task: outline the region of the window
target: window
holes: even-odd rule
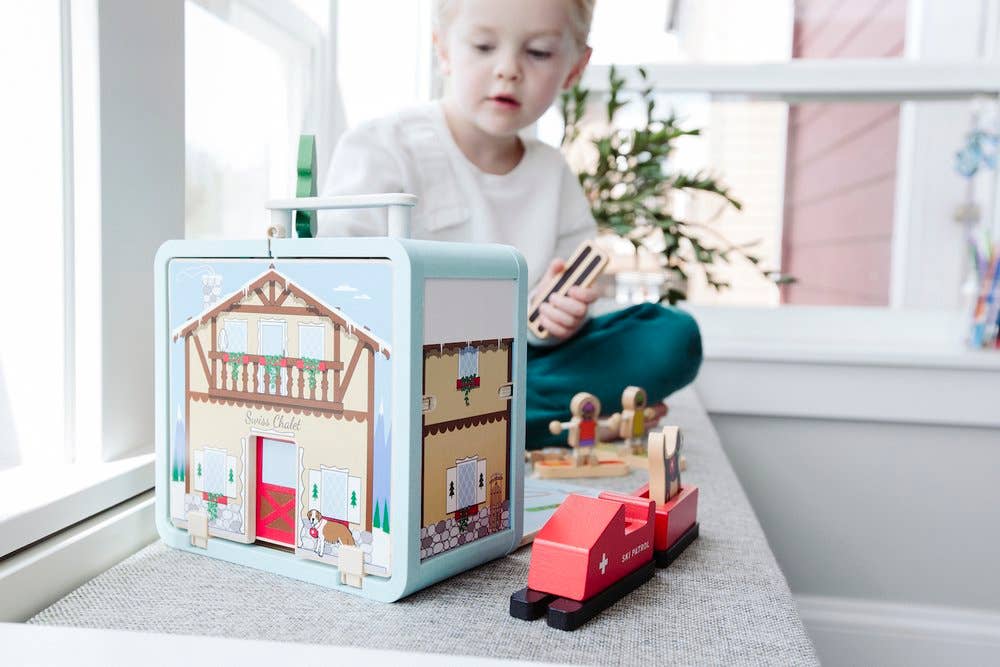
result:
[[[324,516],[335,519],[347,520],[348,497],[347,486],[348,475],[346,470],[322,469],[322,495],[321,510]]]
[[[324,345],[324,334],[325,328],[323,325],[299,323],[298,327],[299,343],[299,358],[306,359],[325,360]]]
[[[263,205],[268,198],[294,194],[297,140],[300,133],[317,133],[322,151],[328,151],[342,126],[330,104],[339,98],[334,78],[326,75],[332,64],[331,41],[328,37],[333,14],[330,0],[261,2],[234,0],[221,3],[208,0],[188,0],[185,4],[185,52],[186,191],[185,222],[187,238],[261,238],[267,223]]]
[[[361,510],[362,498],[360,477],[351,476],[347,469],[321,467],[321,469],[313,469],[309,471],[309,509],[319,509],[324,517],[356,524],[361,524]]]
[[[441,86],[435,75],[431,37],[431,23],[433,0],[380,0],[376,2],[339,2],[337,6],[337,75],[347,127],[353,127],[361,122],[419,102],[430,100]]]
[[[633,67],[643,64],[649,72],[659,109],[673,109],[686,127],[702,128],[702,136],[681,138],[669,164],[673,170],[716,172],[744,206],[742,211],[722,209],[715,200],[677,193],[671,204],[675,212],[698,222],[709,222],[734,244],[752,243],[763,264],[794,276],[799,282],[779,289],[740,259],[718,268],[718,276],[734,286],[716,293],[696,271],[687,287],[691,304],[868,306],[959,309],[964,306],[962,286],[968,273],[967,226],[953,221],[958,210],[980,209],[983,229],[997,226],[992,214],[997,172],[982,173],[970,183],[955,172],[955,156],[974,127],[995,132],[998,126],[997,85],[984,83],[990,78],[1000,9],[995,2],[965,2],[948,8],[932,2],[830,3],[811,0],[741,7],[721,0],[632,3],[629,13],[597,3],[591,42],[595,50],[584,83],[594,91],[607,90],[608,65],[617,64],[635,91],[641,86]],[[640,299],[659,293],[661,277],[655,248],[635,256],[627,243],[618,262],[620,301]],[[561,117],[552,109],[537,125],[540,138],[556,145],[562,137]],[[637,106],[618,115],[626,124],[643,122],[645,111]],[[603,123],[603,100],[593,100],[593,123]],[[939,76],[942,62],[950,63],[949,76]]]
[[[469,345],[459,350],[459,361],[458,378],[479,377],[478,366],[479,354],[478,349],[473,346]]]
[[[219,339],[218,343],[220,352],[247,352],[247,321],[228,318],[223,318],[223,326],[218,335]]]
[[[23,6],[0,8],[1,72],[10,97],[23,103],[5,105],[0,137],[5,150],[0,176],[14,194],[7,203],[12,224],[4,237],[9,251],[0,272],[9,289],[8,308],[16,315],[0,327],[0,416],[8,429],[0,445],[0,557],[149,490],[153,484],[153,319],[151,258],[162,241],[183,236],[183,159],[176,148],[183,135],[183,114],[175,107],[183,92],[182,14],[174,3],[98,3],[45,0]]]
[[[481,381],[478,370],[479,352],[477,348],[471,345],[467,345],[459,350],[458,361],[458,376],[456,380],[456,389],[463,392],[463,396],[465,405],[470,405],[470,400],[469,395],[472,389],[479,388]]]
[[[198,94],[187,96],[196,106],[188,128],[204,143],[218,130],[215,158],[221,155],[226,172],[196,160],[188,172],[217,186],[188,201],[191,237],[258,237],[253,220],[266,220],[261,206],[242,202],[291,192],[296,135],[303,131],[316,132],[323,142],[335,140],[344,114],[335,106],[330,35],[336,24],[332,1],[308,0],[277,2],[223,0],[183,3],[110,3],[43,0],[0,9],[0,70],[9,99],[31,102],[5,105],[0,140],[5,152],[0,174],[13,197],[7,203],[12,224],[4,231],[8,251],[0,277],[18,288],[8,291],[8,307],[25,326],[0,326],[0,416],[8,430],[0,441],[0,558],[153,488],[154,322],[151,259],[162,242],[185,237],[185,108],[185,46],[206,47],[206,36],[217,40],[186,64],[204,67],[205,77],[191,76]],[[216,90],[233,96],[215,95],[203,81],[245,56],[245,64],[260,65],[258,87],[239,89],[246,77],[223,80]],[[209,453],[212,488],[232,495],[231,466]],[[226,346],[248,349],[246,327],[235,324],[226,330]],[[185,39],[185,4],[202,12],[190,23],[213,28]],[[258,122],[242,148],[232,135]],[[129,536],[130,546],[139,547],[149,532]],[[39,583],[39,598],[60,596]],[[237,29],[230,35],[207,17]],[[221,119],[233,125],[233,131],[208,122]],[[246,220],[235,220],[228,212],[247,212]],[[207,296],[214,296],[215,285],[206,283]],[[228,217],[212,217],[224,208]]]
[[[465,508],[475,504],[476,492],[476,480],[478,467],[476,459],[472,459],[457,463],[457,502],[459,508]]]
[[[258,387],[260,392],[274,394],[279,393],[283,395],[287,394],[287,368],[279,365],[286,354],[287,346],[287,323],[283,320],[273,320],[261,319],[258,324],[259,353],[266,361],[258,371]]]
[[[200,490],[208,494],[218,496],[228,496],[227,489],[227,483],[229,472],[227,461],[227,454],[225,450],[206,447],[203,451],[195,453],[195,489]]]
[[[468,509],[486,501],[486,478],[487,460],[473,456],[469,458],[456,461],[456,466],[446,470],[446,512],[450,513]]]
[[[4,4],[0,9],[0,36],[4,57],[0,58],[0,77],[5,83],[4,121],[0,124],[0,143],[4,148],[0,169],[8,209],[3,242],[9,250],[0,264],[0,280],[6,287],[4,324],[0,328],[0,421],[6,433],[0,440],[0,471],[22,465],[39,465],[71,459],[72,434],[67,420],[69,381],[67,343],[72,343],[72,285],[66,279],[72,269],[72,232],[64,223],[64,192],[63,111],[64,105],[59,1],[50,0],[22,6]],[[24,252],[28,248],[45,248],[45,253]]]

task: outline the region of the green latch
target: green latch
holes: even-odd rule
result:
[[[298,147],[296,197],[313,197],[317,195],[317,157],[315,135],[300,135]],[[295,211],[295,225],[297,236],[301,238],[309,238],[313,236],[312,230],[316,219],[317,211]]]

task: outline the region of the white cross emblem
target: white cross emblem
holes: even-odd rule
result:
[[[607,566],[609,562],[606,556],[606,553],[602,553],[602,558],[599,564],[599,568],[601,571],[602,575],[604,575]]]

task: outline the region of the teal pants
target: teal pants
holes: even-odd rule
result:
[[[577,392],[586,391],[597,396],[601,403],[601,413],[603,418],[621,410],[621,396],[625,387],[632,385],[642,387],[648,395],[648,404],[661,401],[670,394],[693,381],[703,360],[699,329],[693,317],[682,311],[648,302],[594,318],[588,321],[573,338],[557,346],[545,347],[527,346],[526,445],[527,450],[566,444],[566,434],[552,435],[547,428],[551,420],[568,421],[570,400]]]

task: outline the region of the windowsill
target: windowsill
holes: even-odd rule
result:
[[[156,539],[154,512],[155,499],[152,490],[141,494],[43,539],[0,560],[0,621],[24,621],[101,573],[117,564]]]
[[[824,344],[799,343],[779,340],[767,341],[746,341],[706,337],[705,348],[705,359],[722,360],[737,360],[800,363],[805,362],[823,364],[916,367],[934,367],[983,371],[1000,371],[1000,350],[974,350],[961,345],[919,346],[909,345],[901,341],[899,345]]]
[[[961,343],[964,319],[961,314],[953,311],[894,310],[883,308],[783,306],[774,308],[752,308],[684,305],[685,309],[697,319],[702,332],[706,360],[738,360],[743,361],[965,369],[979,371],[1000,371],[1000,350],[974,350]]]
[[[999,428],[1000,415],[995,408],[995,387],[1000,369],[1000,351],[966,349],[961,343],[963,320],[959,313],[943,311],[895,311],[885,308],[813,307],[752,308],[687,306],[701,328],[705,360],[694,386],[710,414]]]
[[[152,488],[154,480],[154,455],[150,453],[110,462],[84,463],[57,465],[25,465],[0,472],[0,551],[0,558],[79,522]]]

